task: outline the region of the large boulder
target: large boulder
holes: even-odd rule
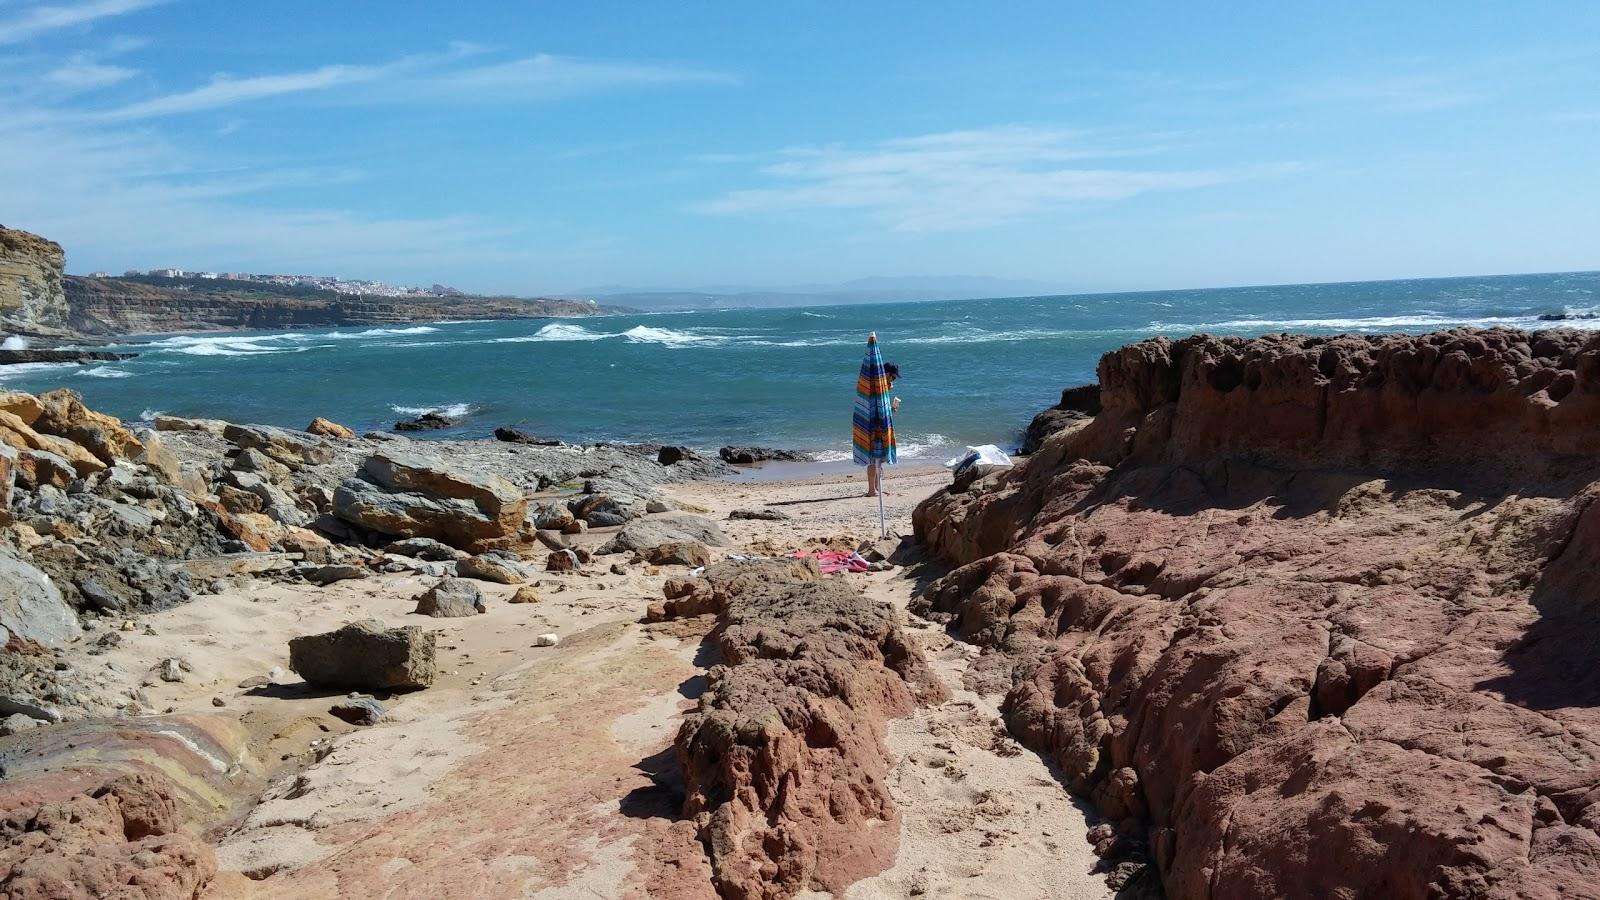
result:
[[[87,408],[76,391],[61,388],[38,395],[41,413],[33,425],[34,431],[66,438],[82,446],[107,465],[120,458],[132,458],[142,447],[141,441],[116,418]]]
[[[437,674],[435,633],[414,626],[388,629],[378,620],[370,619],[353,623],[331,632],[294,638],[290,642],[290,665],[308,684],[330,688],[377,691],[416,689],[430,686]]]
[[[61,646],[81,636],[82,630],[76,616],[63,599],[59,590],[46,574],[18,556],[8,547],[0,544],[0,630],[47,647]]]
[[[496,476],[472,473],[419,454],[400,451],[381,451],[369,456],[362,469],[373,482],[391,491],[420,493],[431,497],[470,500],[487,514],[496,516],[513,506],[519,511],[516,519],[519,525],[526,511],[526,500],[516,486]]]
[[[292,468],[298,468],[304,465],[319,465],[332,462],[335,454],[333,448],[318,437],[278,427],[259,425],[239,425],[229,423],[223,427],[223,437],[240,448],[259,450],[274,460]]]
[[[674,513],[646,517],[630,522],[598,551],[603,554],[636,551],[649,551],[661,545],[683,542],[696,542],[712,547],[729,547],[728,538],[715,522],[702,517],[684,513]]]
[[[527,503],[519,488],[498,477],[466,472],[429,458],[402,451],[386,451],[372,455],[363,467],[362,477],[348,479],[334,492],[333,511],[339,519],[379,533],[400,538],[423,537],[435,539],[462,550],[477,551],[501,545],[518,534],[526,521]]]
[[[446,617],[467,617],[486,612],[484,597],[477,585],[462,578],[447,577],[417,597],[416,613],[437,618]]]

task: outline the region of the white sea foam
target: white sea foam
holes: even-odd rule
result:
[[[356,332],[333,332],[316,337],[339,340],[391,336],[418,335],[435,333],[439,329],[429,326],[415,326],[403,328],[374,328]]]
[[[695,334],[683,331],[645,326],[640,325],[623,332],[622,336],[634,343],[654,343],[673,348],[680,348],[699,345],[725,343],[729,337],[701,334]]]
[[[156,417],[165,414],[162,410],[151,408],[146,408],[140,414],[139,421],[146,422],[153,422]]]
[[[9,350],[23,350],[28,349],[29,343],[25,337],[12,335],[5,338],[0,343],[0,349]]]
[[[390,410],[403,415],[419,416],[431,413],[448,417],[457,418],[469,415],[475,409],[470,403],[456,403],[445,405],[420,407],[396,405],[390,405]]]
[[[1313,329],[1326,329],[1346,331],[1367,331],[1389,329],[1468,326],[1477,327],[1509,326],[1520,327],[1535,325],[1540,321],[1534,316],[1453,317],[1431,314],[1412,314],[1408,315],[1338,318],[1302,319],[1238,319],[1204,323],[1179,323],[1151,322],[1145,328],[1155,331],[1189,331],[1194,332],[1225,329],[1254,331],[1264,333]]]
[[[308,337],[301,333],[288,332],[280,334],[256,335],[197,336],[183,335],[151,342],[149,346],[159,348],[156,352],[201,356],[242,356],[286,352],[299,352],[311,348],[297,343]],[[287,342],[292,346],[283,346]]]
[[[852,459],[852,451],[848,450],[823,450],[814,452],[812,455],[815,461],[825,463],[842,462]]]
[[[555,323],[541,327],[535,334],[494,339],[490,342],[497,343],[587,341],[600,340],[617,336],[618,335],[592,332],[582,326],[563,323]]]
[[[0,366],[0,382],[16,376],[59,369],[76,368],[78,363],[65,363],[45,362],[43,363],[22,363],[4,366]]]
[[[96,367],[80,370],[78,374],[84,376],[102,378],[122,378],[131,377],[132,373],[125,370],[116,368],[111,366],[96,366]]]

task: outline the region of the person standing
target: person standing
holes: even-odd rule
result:
[[[882,486],[884,460],[879,459],[868,466],[867,477],[868,484],[866,496],[873,497],[886,493]],[[900,399],[892,394],[893,387],[899,376],[899,370],[897,365],[893,363],[886,363],[882,366],[889,398],[889,408],[891,412],[897,412],[900,407]],[[892,451],[888,461],[893,461]],[[892,424],[890,430],[892,442]]]

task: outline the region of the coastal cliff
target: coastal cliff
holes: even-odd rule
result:
[[[325,290],[221,280],[96,278],[65,275],[62,246],[30,232],[0,227],[0,337],[13,334],[32,337],[61,338],[183,331],[359,326],[451,320],[514,319],[591,315],[612,310],[581,301],[474,296],[360,297]]]
[[[1020,740],[1055,759],[1071,787],[1114,823],[1097,836],[1106,854],[1146,859],[1168,898],[1555,896],[1600,880],[1600,633],[1591,583],[1600,569],[1600,443],[1600,337],[1573,331],[1463,330],[1419,336],[1152,339],[1106,354],[1099,366],[1102,409],[1092,421],[1067,420],[1018,468],[928,498],[915,514],[916,532],[957,569],[930,586],[916,606],[984,649],[969,678],[1006,693],[1006,724]]]
[[[0,224],[0,331],[13,334],[36,335],[58,334],[66,327],[69,316],[63,285],[64,254],[60,245],[28,232],[6,228]]]
[[[362,326],[476,319],[511,319],[591,315],[604,311],[592,304],[576,301],[467,296],[453,297],[371,298],[337,294],[330,291],[299,291],[291,295],[230,282],[212,286],[169,279],[165,285],[124,279],[65,276],[65,289],[72,329],[90,335],[216,330]]]

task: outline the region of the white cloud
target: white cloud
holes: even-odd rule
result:
[[[351,103],[504,102],[551,100],[619,89],[677,84],[733,84],[731,75],[687,67],[589,60],[542,54],[514,60],[466,65],[465,61],[482,57],[483,48],[457,43],[447,53],[410,56],[377,65],[332,64],[304,71],[246,77],[217,76],[206,86],[138,101],[101,114],[107,120],[135,120],[220,109],[274,97],[343,91],[342,98]]]
[[[891,230],[909,232],[957,231],[985,227],[1026,218],[1066,205],[1115,201],[1150,192],[1199,188],[1235,180],[1253,173],[1191,169],[1163,170],[1080,166],[1079,161],[1132,154],[1097,150],[1084,146],[1081,134],[1065,130],[1002,125],[994,128],[937,133],[885,141],[863,149],[839,146],[792,148],[761,171],[780,184],[730,192],[696,208],[710,214],[780,213],[813,210],[860,211]]]
[[[27,8],[20,15],[0,21],[0,45],[19,43],[56,30],[90,24],[101,19],[124,15],[156,5],[164,0],[92,0],[68,5],[40,5]]]
[[[79,55],[70,59],[64,64],[46,73],[43,78],[53,86],[67,92],[80,92],[108,86],[122,82],[137,74],[136,70],[120,66],[103,64],[86,55]]]

